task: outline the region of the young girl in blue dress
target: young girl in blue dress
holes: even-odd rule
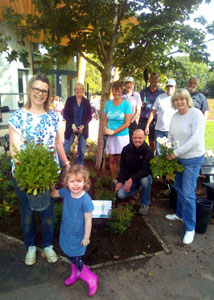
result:
[[[98,276],[91,271],[85,264],[81,257],[86,253],[87,246],[90,242],[90,237],[92,225],[92,218],[93,204],[91,198],[87,192],[90,186],[89,173],[82,165],[77,164],[72,166],[64,172],[64,176],[62,182],[64,188],[58,190],[54,189],[51,190],[51,197],[59,197],[63,198],[63,205],[62,218],[59,243],[63,251],[68,257],[71,262],[71,268],[72,270],[71,275],[63,282],[67,286],[72,286],[79,278],[83,280],[88,284],[89,290],[89,296],[92,296],[96,293],[98,285]]]

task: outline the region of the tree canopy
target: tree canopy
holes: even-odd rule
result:
[[[42,44],[59,60],[65,60],[77,52],[100,71],[102,76],[102,96],[101,111],[103,111],[105,102],[109,97],[112,67],[118,67],[122,76],[128,74],[138,78],[142,78],[143,72],[146,68],[150,71],[159,70],[166,70],[173,65],[174,60],[170,53],[175,52],[189,53],[191,60],[208,60],[208,56],[204,42],[205,36],[205,31],[194,29],[184,23],[189,19],[190,13],[197,9],[202,0],[181,0],[177,1],[171,0],[98,0],[32,0],[35,6],[36,15],[22,15],[15,13],[11,7],[5,8],[3,15],[6,21],[20,32],[21,38],[28,35],[37,36],[42,33],[44,37]],[[101,153],[102,143],[102,113],[99,131],[98,153]],[[98,154],[97,167],[102,157]],[[86,54],[93,54],[94,59]]]

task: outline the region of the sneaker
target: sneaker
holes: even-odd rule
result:
[[[172,221],[177,220],[183,220],[183,219],[179,217],[175,214],[168,214],[164,217],[167,219]]]
[[[53,249],[53,245],[51,245],[49,246],[44,248],[44,251],[47,258],[47,261],[50,263],[54,263],[58,261],[58,257],[56,253]]]
[[[195,231],[186,231],[186,232],[184,236],[183,241],[184,244],[188,244],[192,243],[194,239]]]
[[[29,246],[28,251],[25,258],[25,264],[29,266],[32,265],[34,265],[36,262],[36,246]]]
[[[140,205],[142,206],[140,207],[138,212],[143,215],[146,215],[148,213],[149,207],[149,206],[144,205]]]

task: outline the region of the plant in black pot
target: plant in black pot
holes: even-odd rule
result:
[[[15,155],[14,154],[15,163],[15,167],[14,176],[20,189],[25,192],[32,210],[42,211],[47,208],[50,204],[50,187],[57,182],[59,174],[59,168],[58,164],[54,161],[56,150],[48,149],[41,144],[35,144],[31,142],[26,142],[24,149],[19,150],[14,147]]]

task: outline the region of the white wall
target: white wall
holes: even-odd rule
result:
[[[5,52],[1,52],[3,53],[0,53],[0,94],[5,93],[17,93],[19,92],[18,87],[18,69],[27,70],[29,70],[29,74],[30,74],[30,70],[25,68],[24,67],[22,63],[18,61],[14,61],[10,63],[7,61],[6,56],[7,56]],[[1,95],[1,106],[9,106],[10,110],[14,110],[18,108],[18,104],[19,96],[17,95]],[[11,37],[11,41],[8,42],[9,46],[9,49],[19,50],[20,46],[18,45],[16,35],[14,31],[13,31],[4,24],[0,24],[2,30],[5,34],[7,37],[8,35]],[[29,58],[30,56],[30,43],[26,41],[26,49],[29,54]]]

